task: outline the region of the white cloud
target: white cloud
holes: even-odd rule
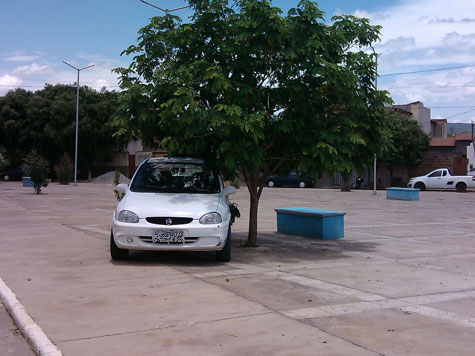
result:
[[[35,60],[39,58],[39,56],[31,55],[11,55],[13,56],[4,57],[3,59],[4,61],[17,62],[27,62]]]
[[[38,51],[37,51],[33,54],[29,54],[24,51],[20,50],[16,51],[15,51],[8,53],[6,53],[2,54],[2,60],[8,62],[30,62],[34,61],[38,59],[46,53]]]
[[[54,70],[51,66],[45,65],[40,65],[36,63],[31,63],[33,64],[18,67],[13,70],[11,74],[20,75],[26,75],[45,74],[50,73]]]
[[[362,10],[355,11],[355,15],[369,18],[372,24],[382,25],[381,42],[375,45],[376,51],[381,54],[378,59],[378,72],[382,74],[406,72],[430,69],[472,65],[475,64],[475,1],[457,0],[406,0],[376,13],[372,13]],[[473,106],[475,102],[475,67],[446,71],[419,73],[386,77],[379,77],[378,88],[389,90],[394,101],[399,104],[419,100],[431,106],[461,106],[460,112],[464,111],[463,106]],[[434,116],[448,117],[452,115],[454,110],[435,109],[431,111]],[[472,114],[457,117],[458,122],[468,120]]]
[[[1,76],[0,77],[0,85],[7,86],[14,86],[19,85],[22,83],[22,79],[15,76],[12,76],[8,74],[5,75]]]

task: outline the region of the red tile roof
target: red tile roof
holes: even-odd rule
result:
[[[457,133],[455,137],[456,140],[459,141],[466,140],[471,141],[472,139],[472,134],[470,133]]]
[[[447,123],[447,119],[431,119],[432,122],[438,122]]]
[[[433,147],[448,147],[455,146],[455,138],[432,138],[430,142],[430,146]]]

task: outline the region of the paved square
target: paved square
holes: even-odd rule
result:
[[[233,227],[233,257],[231,263],[217,263],[212,254],[134,252],[128,261],[117,263],[110,260],[108,246],[112,211],[116,203],[111,185],[80,184],[76,187],[51,184],[40,197],[16,182],[0,182],[0,276],[12,290],[31,316],[65,355],[378,355],[469,355],[475,351],[475,224],[472,211],[475,201],[475,192],[421,192],[419,202],[386,200],[384,191],[375,196],[369,191],[341,192],[337,190],[276,188],[264,190],[259,211],[259,248],[240,247],[245,242],[248,222],[248,192],[243,187],[231,199],[239,204],[242,216]],[[345,238],[340,240],[320,240],[277,234],[274,208],[291,206],[345,211]]]

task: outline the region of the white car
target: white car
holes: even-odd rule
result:
[[[112,260],[122,260],[127,258],[130,250],[179,251],[216,251],[216,258],[220,261],[229,261],[231,256],[231,216],[228,197],[237,191],[233,186],[224,187],[221,178],[205,166],[203,160],[188,158],[149,158],[140,165],[129,184],[119,184],[115,190],[125,194],[118,204],[114,212],[110,242],[110,252]]]
[[[441,168],[433,171],[424,176],[415,177],[410,179],[407,186],[410,188],[415,188],[423,191],[427,189],[455,189],[459,192],[465,192],[467,188],[475,188],[475,176],[452,176],[450,172],[447,168]]]

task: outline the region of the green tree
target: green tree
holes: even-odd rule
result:
[[[390,168],[391,182],[392,180],[392,166],[401,166],[406,168],[410,168],[416,166],[421,163],[429,146],[430,138],[422,129],[417,122],[401,114],[391,110],[386,112],[389,136],[382,148],[380,158],[384,165]]]
[[[5,96],[0,97],[0,139],[12,164],[18,164],[25,155],[34,148],[49,161],[53,163],[58,163],[62,154],[67,153],[70,157],[74,157],[76,102],[76,85],[65,85],[61,84],[53,85],[47,84],[45,88],[34,93],[20,89],[8,92]],[[104,90],[100,91],[84,86],[80,88],[78,157],[80,166],[87,166],[90,175],[92,164],[108,159],[112,150],[117,143],[117,139],[112,136],[117,129],[113,126],[113,118],[117,111],[118,103],[118,93]]]
[[[26,157],[24,160],[26,169],[26,173],[30,178],[34,185],[34,189],[37,195],[41,193],[41,187],[46,187],[49,181],[47,179],[50,172],[49,162],[40,155],[37,151],[33,149]]]
[[[129,68],[116,68],[123,91],[121,99],[123,132],[136,135],[151,145],[157,140],[173,154],[200,155],[229,179],[239,171],[244,178],[250,194],[250,214],[248,246],[257,246],[257,213],[264,180],[279,169],[284,170],[294,167],[303,172],[317,175],[323,172],[347,172],[369,161],[380,145],[383,136],[384,106],[389,100],[385,92],[377,91],[373,85],[376,74],[375,56],[364,51],[379,37],[379,27],[370,25],[368,20],[345,15],[333,17],[333,25],[325,24],[322,13],[312,1],[303,0],[285,16],[267,0],[238,0],[231,4],[226,0],[189,0],[194,13],[187,24],[173,15],[152,18],[150,23],[139,31],[138,43],[122,53],[134,56]],[[264,179],[258,180],[261,171]]]
[[[3,147],[5,156],[13,167],[22,163],[23,159],[26,155],[34,146],[36,142],[38,133],[34,129],[34,121],[28,116],[28,103],[34,93],[21,89],[16,89],[6,93],[4,96],[0,97],[0,143]]]

